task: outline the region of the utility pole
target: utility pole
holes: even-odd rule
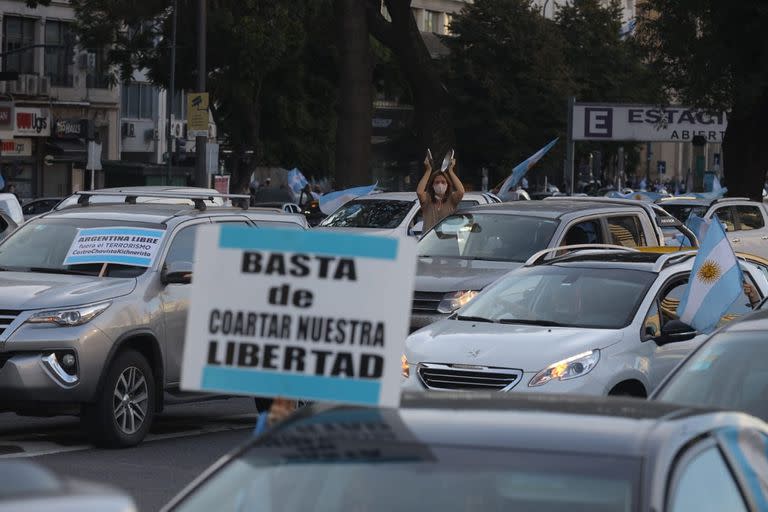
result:
[[[207,73],[206,60],[206,48],[207,44],[206,37],[207,28],[206,11],[206,0],[197,0],[198,10],[197,28],[198,36],[198,75],[197,92],[201,93],[206,92],[206,77]],[[206,162],[206,148],[207,136],[202,136],[198,135],[196,138],[196,155],[195,178],[195,185],[198,187],[208,188],[210,186]]]
[[[175,78],[176,56],[177,22],[178,0],[174,0],[173,5],[172,24],[171,47],[171,54],[170,56],[171,64],[169,86],[167,93],[167,141],[167,168],[166,185],[171,185],[172,173],[173,138],[172,125],[172,117],[175,94]]]

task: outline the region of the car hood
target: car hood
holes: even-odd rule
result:
[[[24,310],[43,309],[72,306],[97,302],[114,298],[131,293],[136,286],[136,278],[100,278],[93,276],[69,275],[23,272],[0,272],[0,309],[17,310]]]
[[[481,323],[446,319],[435,323],[411,335],[406,342],[406,357],[412,365],[420,362],[431,363],[477,365],[521,369],[526,372],[536,372],[558,361],[586,351],[598,348],[602,349],[621,341],[623,331],[617,330]]]
[[[462,290],[481,290],[507,273],[520,267],[522,263],[512,262],[472,260],[455,258],[425,257],[419,257],[415,283],[415,290],[419,292],[448,292]]]

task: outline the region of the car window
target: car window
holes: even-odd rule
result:
[[[737,230],[736,229],[735,212],[734,207],[728,206],[716,209],[715,215],[724,226],[728,232]]]
[[[764,228],[765,225],[762,213],[759,207],[753,206],[744,205],[735,207],[739,217],[739,225],[741,230],[751,230]]]
[[[604,243],[601,226],[599,220],[587,220],[579,223],[569,228],[564,238],[562,245],[599,244]]]
[[[641,223],[637,216],[631,215],[632,216],[608,217],[607,221],[609,232],[613,244],[628,247],[641,247],[647,245]]]
[[[478,205],[480,203],[476,200],[463,200],[461,201],[460,201],[458,206],[457,209],[461,209],[468,208]]]
[[[672,490],[669,511],[674,512],[718,512],[722,511],[737,512],[747,510],[739,489],[730,471],[718,449],[713,445],[692,457],[689,461],[685,461],[676,474],[676,484]]]
[[[655,399],[663,401],[708,408],[724,408],[743,411],[768,421],[768,369],[765,363],[768,358],[768,345],[764,331],[723,331],[715,334],[686,360],[656,394]]]
[[[166,256],[165,264],[185,262],[190,263],[194,262],[194,248],[196,235],[200,227],[208,224],[196,224],[185,227],[176,233],[172,241],[168,252]]]

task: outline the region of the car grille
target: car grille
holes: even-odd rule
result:
[[[508,390],[515,386],[522,377],[523,371],[515,369],[501,368],[466,365],[447,365],[431,363],[421,363],[418,369],[418,375],[422,382],[428,389],[439,390]]]
[[[0,336],[4,334],[5,331],[10,325],[21,313],[21,311],[11,310],[0,310]]]
[[[415,291],[414,296],[412,310],[413,313],[437,313],[437,309],[440,302],[445,294],[441,292],[423,292]]]

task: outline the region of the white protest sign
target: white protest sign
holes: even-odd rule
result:
[[[163,230],[127,227],[109,227],[107,228],[97,228],[79,229],[63,263],[65,265],[96,263],[108,263],[147,267],[151,265],[159,250],[164,232]]]
[[[225,225],[201,227],[196,240],[196,257],[184,352],[181,385],[182,389],[387,406],[399,405],[401,358],[408,327],[416,261],[414,240],[329,232],[266,229]]]

